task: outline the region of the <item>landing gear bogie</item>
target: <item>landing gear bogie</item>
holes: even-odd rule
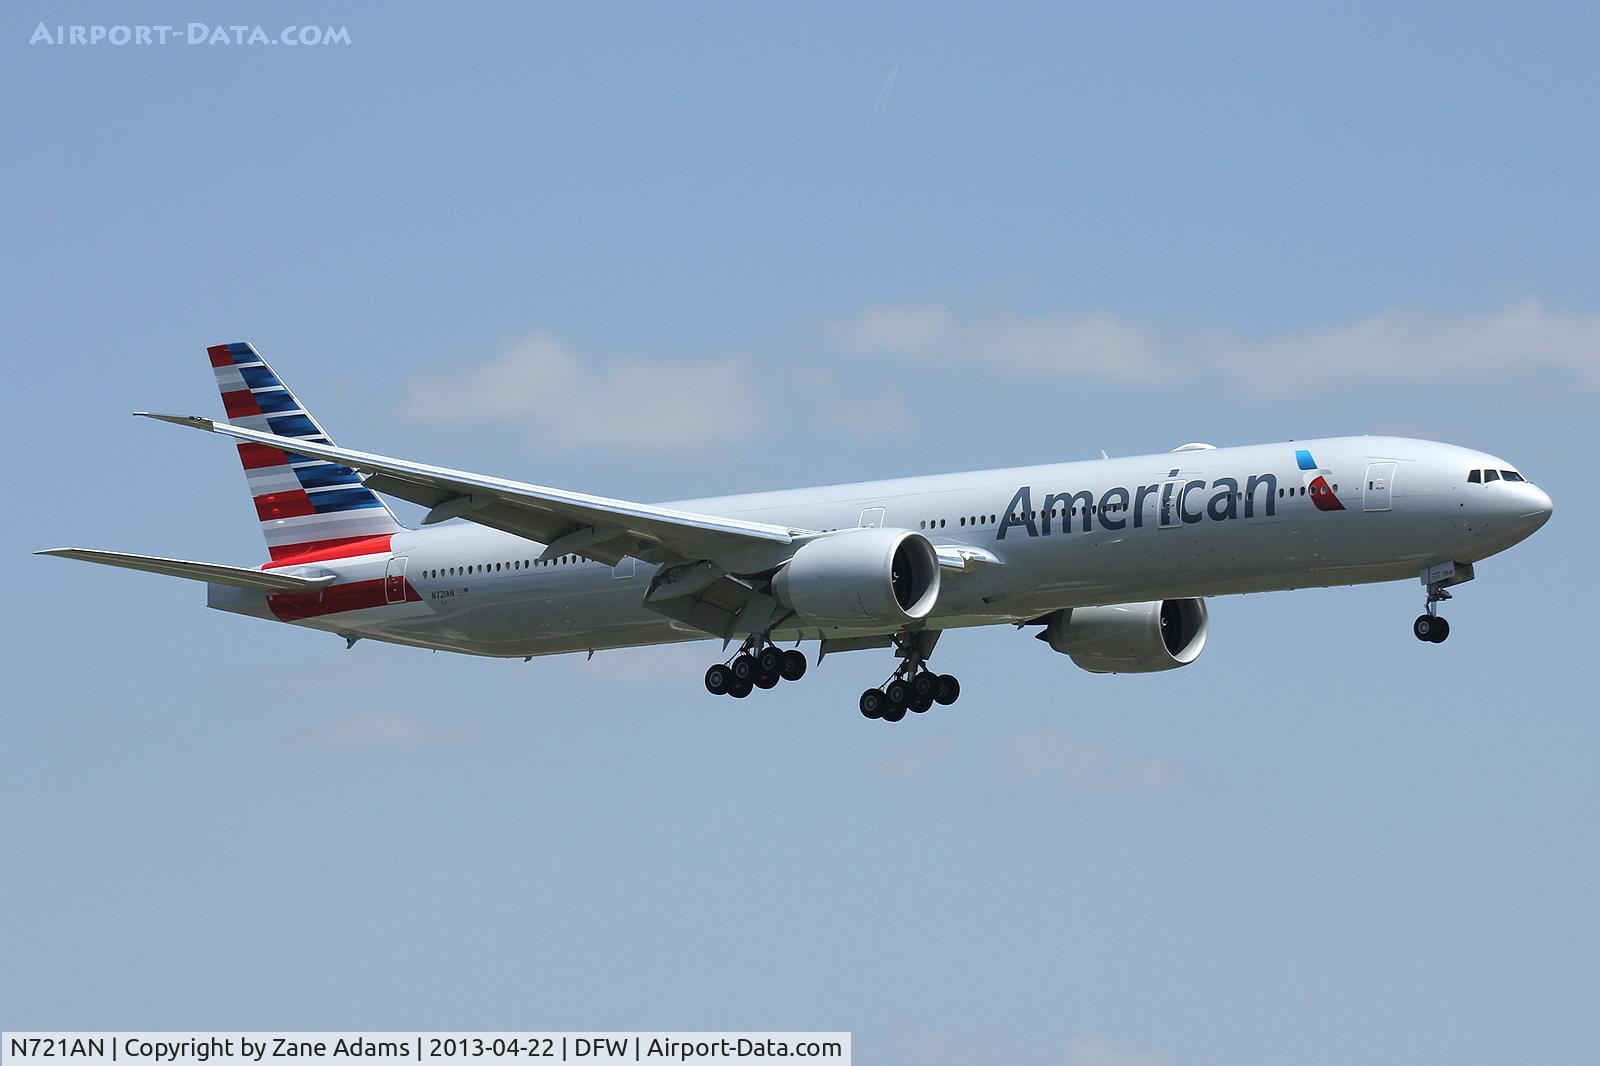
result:
[[[705,675],[706,689],[714,695],[728,695],[744,699],[755,689],[772,689],[784,680],[799,680],[807,671],[807,657],[797,649],[782,650],[770,643],[765,635],[749,638],[730,660],[710,666]]]
[[[903,720],[907,713],[924,714],[936,704],[947,705],[954,703],[961,688],[955,676],[937,674],[927,669],[926,661],[939,635],[922,632],[899,634],[894,641],[901,663],[892,676],[878,689],[870,689],[862,695],[861,708],[865,716],[895,722]]]

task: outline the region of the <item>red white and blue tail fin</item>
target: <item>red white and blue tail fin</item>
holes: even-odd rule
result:
[[[405,528],[353,470],[330,462],[291,455],[279,449],[242,441],[237,446],[272,561],[278,563],[389,551],[389,537]],[[207,348],[229,422],[238,427],[321,443],[333,443],[320,425],[249,343],[237,342]]]

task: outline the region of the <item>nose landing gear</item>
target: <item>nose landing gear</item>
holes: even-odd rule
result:
[[[1421,641],[1433,643],[1441,643],[1448,638],[1449,626],[1447,619],[1432,613],[1426,613],[1421,615],[1414,621],[1413,628],[1414,635]]]
[[[1426,590],[1425,612],[1417,617],[1413,624],[1413,632],[1417,639],[1429,643],[1443,643],[1448,637],[1450,630],[1449,622],[1438,614],[1438,603],[1453,598],[1448,588],[1473,580],[1475,575],[1471,564],[1450,562],[1424,567],[1420,572],[1420,579]]]

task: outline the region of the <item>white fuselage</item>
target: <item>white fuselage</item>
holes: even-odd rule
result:
[[[934,629],[1030,621],[1062,608],[1408,579],[1435,562],[1475,562],[1522,541],[1550,516],[1550,499],[1533,484],[1518,480],[1469,481],[1470,470],[1515,471],[1511,464],[1482,452],[1428,441],[1381,437],[1345,437],[898,479],[687,501],[670,506],[688,511],[823,531],[874,525],[919,531],[936,546],[979,548],[994,560],[946,575],[927,626]],[[663,616],[642,603],[656,567],[627,558],[617,567],[572,556],[539,565],[542,544],[481,526],[458,521],[394,535],[390,553],[285,568],[284,574],[336,574],[336,587],[384,581],[393,602],[284,619],[345,635],[490,656],[526,656],[705,639],[707,635]],[[210,606],[266,618],[280,617],[263,593],[212,585]],[[779,640],[826,634],[792,625],[773,634]],[[1303,452],[1314,458],[1314,469],[1304,469]],[[1328,490],[1319,501],[1316,476]]]

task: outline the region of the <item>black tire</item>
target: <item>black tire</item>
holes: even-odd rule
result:
[[[715,664],[706,670],[705,679],[705,686],[711,694],[719,696],[726,694],[733,679],[729,668],[723,664]]]
[[[1435,617],[1434,622],[1434,632],[1430,638],[1431,642],[1438,644],[1445,642],[1448,639],[1450,628],[1448,621],[1442,617]]]
[[[934,702],[934,698],[932,694],[918,695],[914,693],[913,694],[909,709],[915,713],[923,713],[930,709]]]
[[[938,704],[946,706],[956,703],[960,693],[960,683],[953,675],[945,674],[937,677],[934,699]]]
[[[747,654],[740,654],[733,661],[731,665],[732,674],[735,679],[742,682],[749,682],[757,673],[755,660]]]
[[[782,678],[790,682],[800,680],[805,674],[807,667],[807,660],[805,655],[797,649],[791,649],[784,652],[781,672]]]
[[[894,679],[885,686],[884,691],[888,702],[891,707],[903,710],[909,705],[912,695],[910,685],[902,679]]]
[[[776,680],[780,677],[784,659],[783,652],[775,647],[770,646],[761,650],[756,656],[756,665],[757,673],[762,676],[770,676]]]
[[[886,705],[883,692],[877,689],[867,689],[862,693],[858,705],[863,716],[870,719],[876,719],[881,718]]]
[[[761,674],[752,680],[755,687],[765,690],[771,689],[777,686],[780,680],[780,676],[774,672],[773,674]]]
[[[753,686],[749,680],[742,681],[734,680],[730,685],[728,695],[738,699],[742,699],[747,697],[751,694]]]
[[[920,670],[911,678],[911,689],[914,700],[926,697],[930,703],[937,689],[938,679],[936,675],[926,670]]]
[[[897,706],[891,705],[885,709],[882,715],[883,720],[891,722],[898,722],[904,719],[907,713],[907,708],[903,705]]]
[[[1417,617],[1413,624],[1413,632],[1418,640],[1426,642],[1435,642],[1435,634],[1437,630],[1437,621],[1432,615],[1424,614]]]

